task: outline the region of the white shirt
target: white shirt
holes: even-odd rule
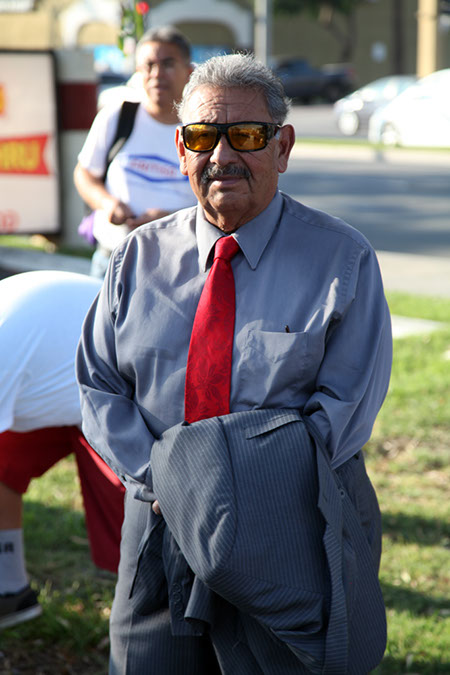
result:
[[[149,208],[156,208],[171,212],[193,205],[196,201],[187,177],[181,174],[175,143],[176,124],[163,124],[157,121],[140,105],[137,111],[132,132],[124,145],[109,166],[105,184],[107,191],[129,206],[137,217]],[[100,110],[94,121],[78,158],[80,165],[97,177],[102,177],[106,163],[106,158],[116,131],[121,104]],[[94,227],[94,235],[99,243],[111,250],[130,232],[126,225],[113,225],[108,222],[103,212],[96,212]]]
[[[25,431],[52,426],[81,425],[81,418],[79,398],[74,369],[74,358],[84,316],[101,286],[101,281],[84,275],[58,271],[34,271],[15,275],[0,281],[0,431]]]

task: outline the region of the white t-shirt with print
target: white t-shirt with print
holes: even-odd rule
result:
[[[196,201],[187,177],[181,174],[175,144],[175,136],[176,124],[163,124],[157,121],[140,105],[137,111],[132,132],[122,148],[110,164],[106,179],[106,188],[112,194],[130,207],[136,216],[151,208],[159,208],[170,212],[193,205]],[[94,175],[100,178],[103,174],[107,155],[116,131],[121,105],[101,109],[95,119],[78,158],[80,164]],[[99,243],[111,250],[128,234],[129,230],[125,225],[116,226],[108,222],[102,212],[97,212],[95,218],[94,235]]]

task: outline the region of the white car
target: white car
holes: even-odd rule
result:
[[[368,138],[370,142],[378,144],[424,147],[435,147],[450,148],[450,68],[435,72],[419,80],[400,94],[391,102],[375,111],[369,121]]]
[[[417,80],[416,75],[392,75],[381,78],[369,83],[335,102],[333,110],[337,126],[340,132],[346,136],[350,136],[363,131],[367,133],[367,128],[369,119],[376,109],[387,104]]]

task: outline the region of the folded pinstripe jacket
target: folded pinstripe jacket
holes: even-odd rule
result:
[[[292,650],[311,673],[364,675],[381,661],[386,646],[386,625],[384,604],[378,580],[381,530],[378,504],[360,453],[336,471],[332,470],[326,450],[318,434],[295,409],[265,409],[235,413],[169,428],[153,446],[151,460],[154,489],[166,524],[195,576],[190,598],[184,609],[184,620],[201,619],[207,593],[212,591],[256,619]]]

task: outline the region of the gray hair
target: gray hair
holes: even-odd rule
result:
[[[177,46],[185,60],[190,64],[191,58],[191,44],[184,34],[175,27],[170,25],[150,29],[143,34],[136,46],[136,53],[141,46],[150,42],[156,42],[170,44]]]
[[[251,55],[245,54],[233,54],[213,57],[196,67],[184,89],[182,99],[177,108],[180,119],[183,120],[186,104],[193,93],[198,87],[205,86],[216,88],[236,88],[249,89],[258,91],[264,96],[270,116],[276,124],[283,125],[289,111],[291,100],[286,97],[282,83],[276,75],[266,66]]]

